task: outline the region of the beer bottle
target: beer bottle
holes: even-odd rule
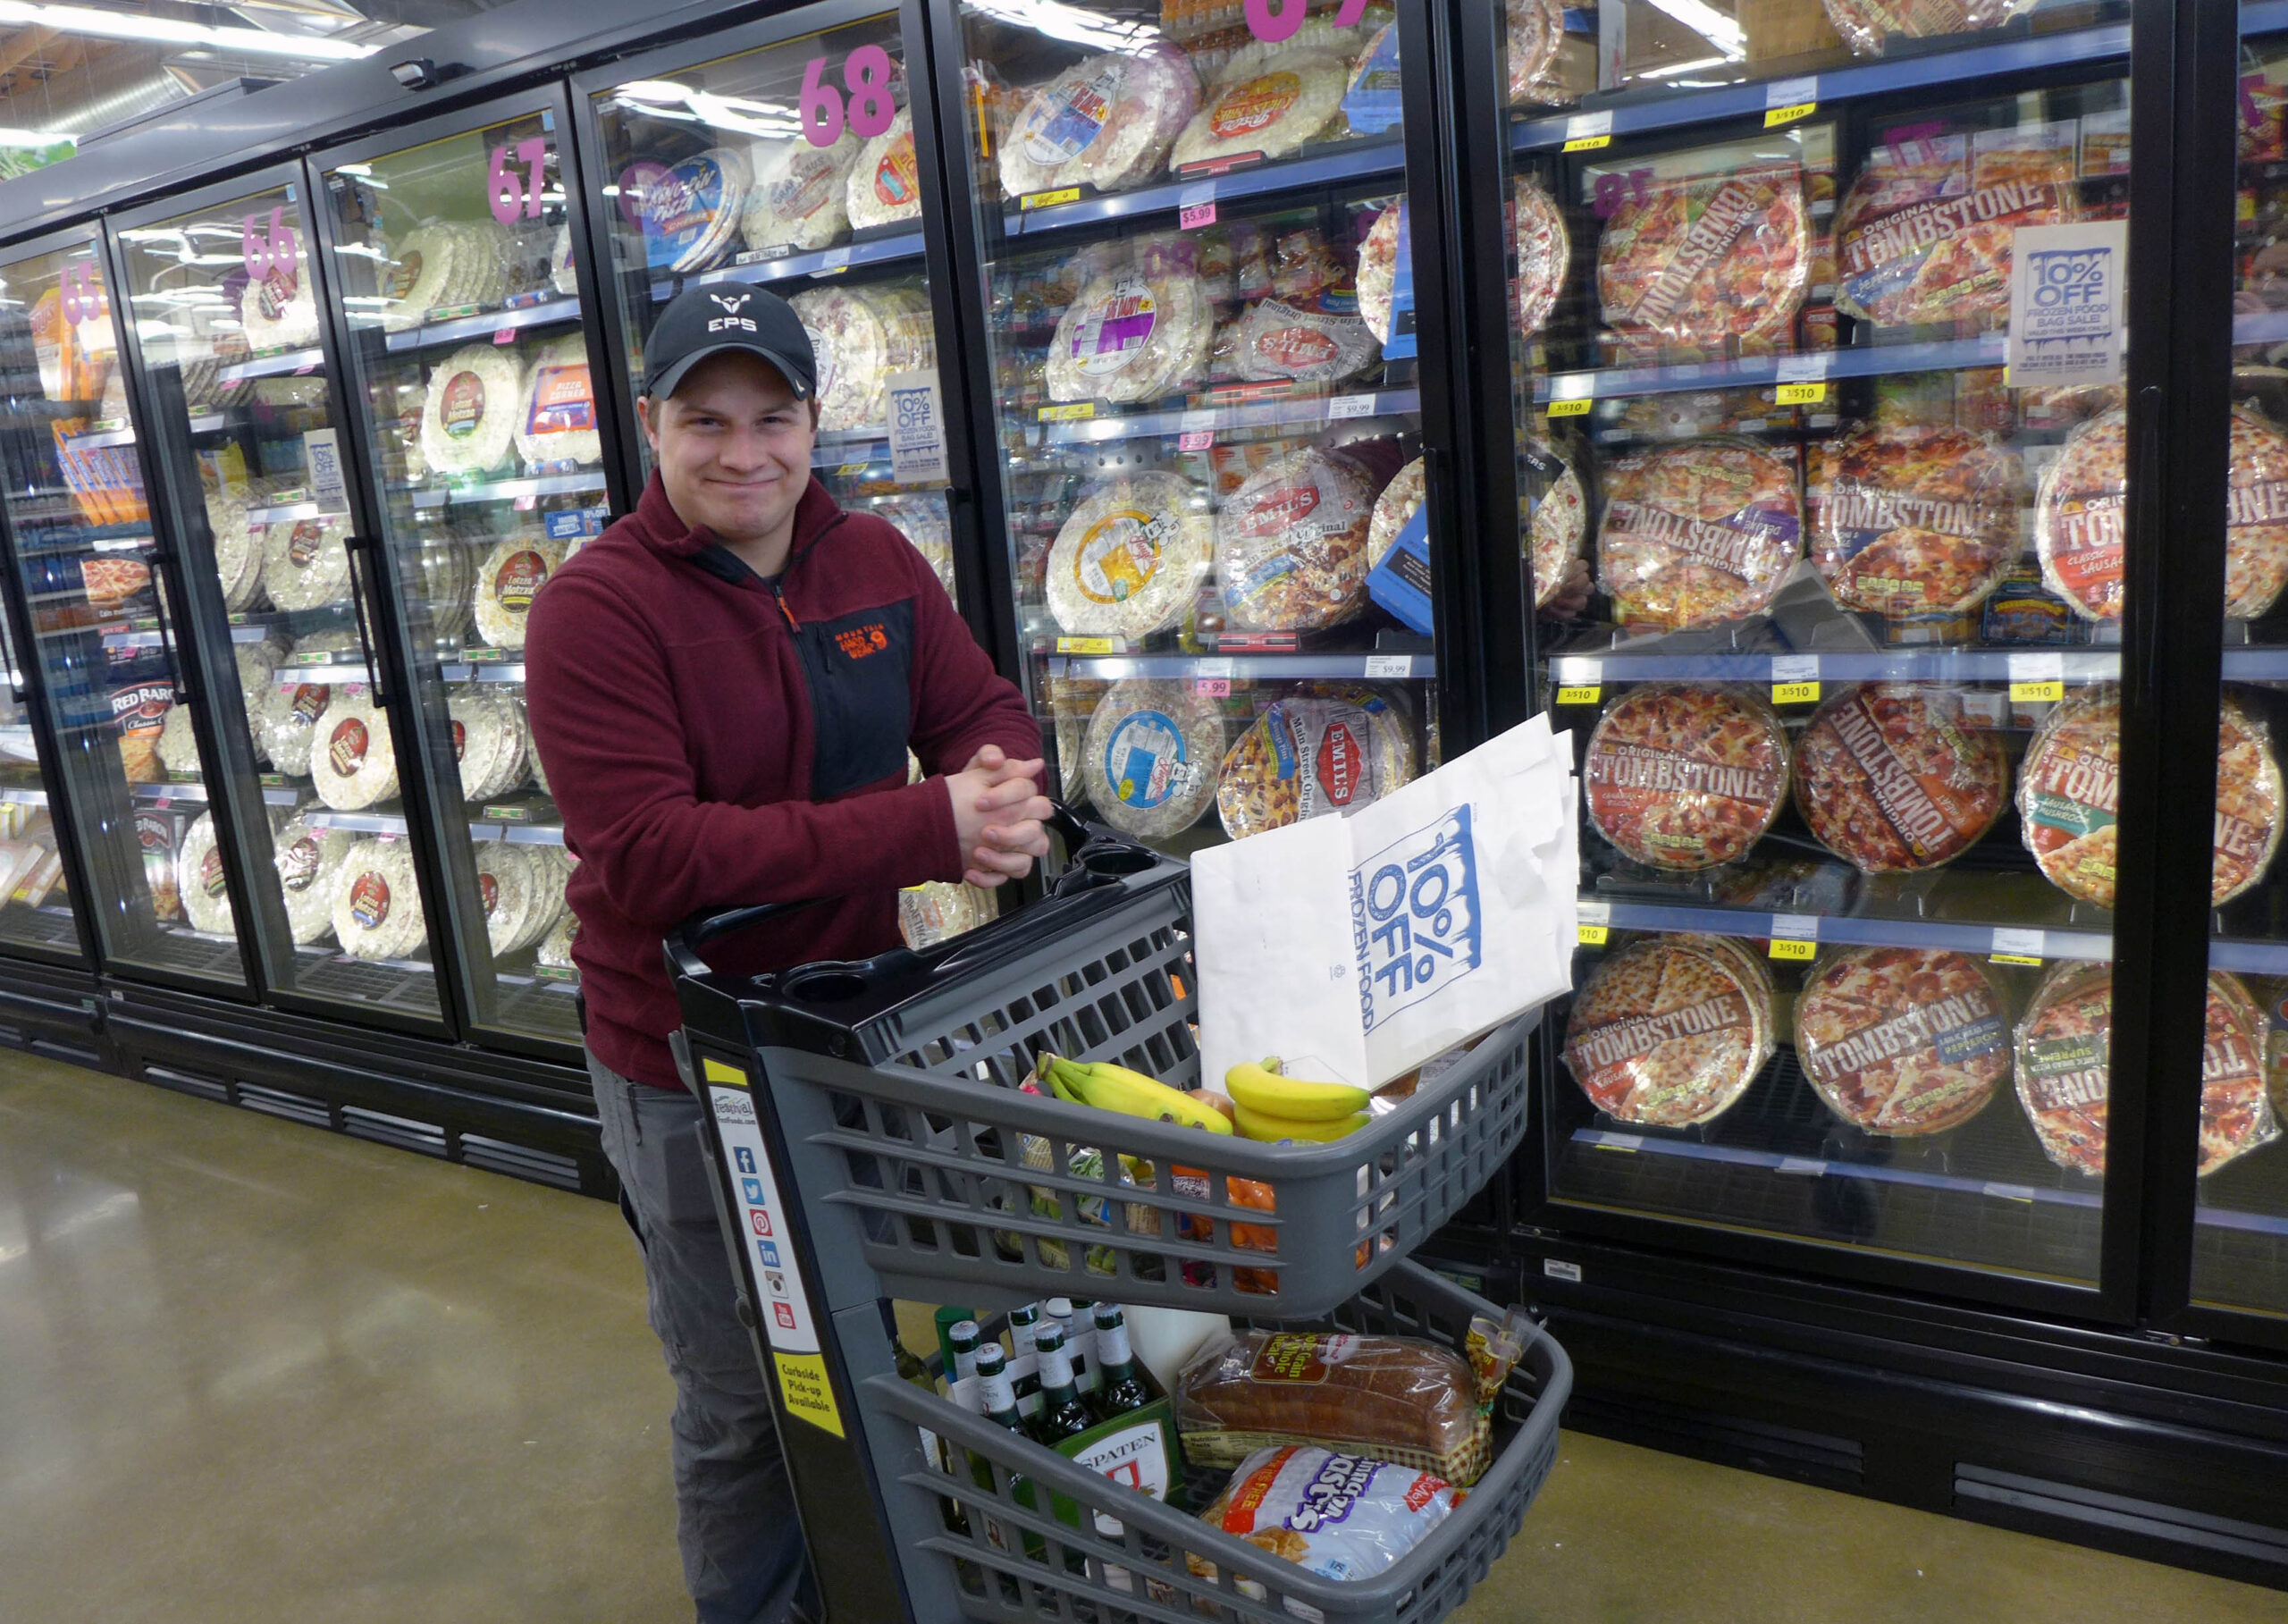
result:
[[[963,1380],[977,1375],[977,1360],[981,1341],[981,1331],[976,1321],[972,1318],[959,1321],[950,1328],[946,1335],[947,1375],[949,1382]]]
[[[997,1342],[987,1342],[979,1347],[976,1373],[981,1387],[981,1399],[985,1418],[1019,1437],[1028,1436],[1006,1369],[1006,1360]],[[988,1506],[997,1496],[991,1462],[981,1455],[971,1454],[972,1479],[987,1496]],[[1012,1469],[1006,1472],[1009,1496],[1021,1505],[1030,1508],[1036,1503],[1030,1480]],[[1016,1549],[1010,1536],[1014,1530],[991,1519],[988,1513],[985,1526],[988,1542],[1004,1552]],[[1022,1542],[1026,1556],[1046,1561],[1046,1546],[1037,1536],[1027,1534]]]
[[[1010,1310],[1007,1317],[1010,1339],[1009,1359],[1012,1365],[1035,1351],[1035,1337],[1040,1320],[1039,1303],[1022,1305]],[[1014,1391],[1020,1401],[1039,1391],[1038,1373],[1022,1375],[1014,1378]]]
[[[1123,1308],[1118,1304],[1104,1303],[1095,1306],[1096,1347],[1101,1384],[1092,1396],[1095,1416],[1100,1421],[1144,1408],[1151,1400],[1134,1363]]]
[[[1041,1327],[1036,1337],[1043,1403],[1030,1427],[1037,1441],[1053,1448],[1059,1442],[1086,1431],[1096,1423],[1077,1392],[1063,1331],[1053,1324]]]

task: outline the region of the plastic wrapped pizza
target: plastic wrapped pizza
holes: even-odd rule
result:
[[[895,372],[936,366],[934,326],[927,301],[915,288],[904,284],[889,284],[861,289],[812,288],[789,300],[812,341],[815,358],[820,430],[831,433],[861,429],[887,423],[888,380]]]
[[[1707,937],[1661,935],[1641,938],[1600,962],[1573,1002],[1565,1037],[1564,1061],[1582,1090],[1600,1111],[1619,1122],[1646,1126],[1683,1127],[1712,1121],[1737,1102],[1773,1052],[1775,1019],[1770,978],[1745,954]]]
[[[2271,611],[2288,583],[2288,436],[2259,412],[2243,404],[2233,409],[2230,442],[2227,503],[2225,616],[2253,620]]]
[[[2213,852],[2212,901],[2217,906],[2247,892],[2263,878],[2276,855],[2288,811],[2284,805],[2284,780],[2265,721],[2228,694],[2221,700]]]
[[[324,728],[315,730],[310,758],[311,773],[319,799],[331,809],[351,811],[366,808],[396,796],[400,786],[388,716],[362,686],[338,688],[325,713]]]
[[[680,275],[706,269],[723,258],[737,235],[753,177],[744,151],[717,147],[682,160],[652,181],[644,189],[642,224],[651,267]]]
[[[995,892],[963,882],[930,882],[901,889],[897,896],[901,935],[909,948],[918,950],[964,935],[997,917],[998,906]]]
[[[248,505],[241,492],[206,495],[206,501],[218,578],[223,591],[226,611],[236,614],[251,610],[261,602],[265,550],[248,517]]]
[[[1380,485],[1367,465],[1348,451],[1309,447],[1290,453],[1253,474],[1225,501],[1216,520],[1216,568],[1230,624],[1237,629],[1302,631],[1334,625],[1355,615],[1363,605],[1367,567],[1367,541]]]
[[[2010,769],[1994,734],[1978,728],[1964,715],[1959,692],[1939,686],[1874,682],[1849,688],[1823,703],[1795,743],[1794,770],[1796,804],[1816,838],[1862,871],[1880,873],[1928,869],[1952,862],[1983,837],[2007,804]]]
[[[1933,1135],[1954,1128],[1983,1110],[2012,1071],[2012,1039],[2005,1000],[1981,965],[1968,955],[1937,949],[1870,947],[1842,953],[1816,968],[1795,1002],[1796,1057],[1815,1092],[1842,1121],[1872,1133],[1904,1137]]]
[[[2067,961],[2055,965],[2045,977],[2017,1026],[2013,1044],[2016,1092],[2046,1155],[2061,1168],[2096,1176],[2103,1174],[2106,1152],[2111,1014],[2109,963]]]
[[[1523,437],[1518,445],[1522,489],[1533,497],[1526,534],[1535,610],[1546,609],[1566,587],[1587,533],[1587,499],[1573,463],[1556,449],[1531,437]]]
[[[2018,457],[1988,436],[1944,428],[1866,425],[1812,448],[1807,492],[1811,558],[1839,605],[1897,618],[1966,614],[1986,598],[2022,551],[2017,514],[2023,476]]]
[[[1748,689],[1657,682],[1636,686],[1606,708],[1589,740],[1581,777],[1591,825],[1624,855],[1656,868],[1682,871],[1707,868],[1741,857],[1765,834],[1787,801],[1790,754],[1785,730],[1769,705]]]
[[[1568,274],[1571,259],[1570,236],[1561,209],[1535,176],[1522,173],[1515,179],[1512,204],[1513,229],[1518,266],[1512,296],[1518,334],[1527,338],[1541,331],[1551,316]]]
[[[1190,828],[1214,805],[1225,742],[1224,714],[1214,700],[1199,694],[1190,681],[1129,678],[1114,685],[1096,705],[1082,748],[1083,778],[1089,798],[1099,816],[1112,828],[1140,839],[1166,839]]]
[[[215,936],[233,935],[232,908],[212,812],[201,814],[187,829],[177,854],[177,890],[186,920],[195,930]]]
[[[1207,491],[1176,474],[1153,471],[1115,477],[1087,495],[1065,519],[1048,553],[1046,601],[1061,630],[1072,635],[1111,636],[1139,642],[1177,624],[1192,606],[1213,560],[1216,529]]]
[[[1631,452],[1608,468],[1598,543],[1600,576],[1621,623],[1673,629],[1706,626],[1759,612],[1767,606],[1799,556],[1801,519],[1795,467],[1789,456],[1744,439],[1717,437]]]
[[[871,502],[871,509],[902,533],[929,563],[948,595],[957,602],[953,542],[946,495],[941,491],[906,492]]]
[[[2282,1130],[2267,1092],[2267,1056],[2270,1030],[2267,1014],[2235,974],[2213,969],[2208,978],[2198,1174],[2205,1176],[2250,1151],[2280,1138]]]
[[[819,148],[802,138],[755,145],[748,154],[753,182],[747,193],[739,229],[750,251],[813,250],[829,247],[848,233],[847,180],[864,144],[861,138],[846,130],[829,146]]]
[[[1150,179],[1164,169],[1172,145],[1197,112],[1200,89],[1190,60],[1176,47],[1156,41],[1137,50],[1106,53],[1077,62],[1031,94],[997,147],[1001,186],[1008,198],[1087,183],[1104,192],[1122,189]]]
[[[1599,240],[1598,289],[1604,317],[1628,342],[1720,350],[1729,341],[1766,348],[1789,336],[1806,287],[1809,233],[1802,168],[1796,164],[1754,161],[1699,173],[1655,177],[1640,194],[1625,188]]]
[[[564,560],[563,544],[538,532],[528,531],[497,543],[479,566],[474,613],[479,633],[491,647],[518,651],[525,646],[526,620],[534,598]]]
[[[1829,18],[1854,54],[1878,56],[1885,51],[1887,38],[1922,38],[1998,27],[2032,7],[2035,0],[1821,0]]]
[[[1420,509],[1426,498],[1426,459],[1418,456],[1403,466],[1377,497],[1369,525],[1366,565],[1370,571],[1380,564],[1399,536]]]
[[[1548,105],[1569,100],[1569,94],[1553,78],[1564,30],[1564,9],[1560,0],[1505,0],[1510,101],[1513,105]]]
[[[450,476],[471,475],[493,468],[509,459],[523,393],[523,368],[512,349],[489,344],[466,346],[452,352],[430,373],[421,420],[420,451],[428,469]]]
[[[1356,277],[1356,295],[1358,312],[1376,343],[1387,344],[1392,333],[1398,265],[1409,253],[1406,198],[1402,196],[1384,206],[1360,245]]]
[[[417,879],[409,846],[403,840],[383,837],[358,840],[336,871],[331,900],[331,920],[337,940],[349,956],[371,960],[404,960],[425,948],[425,926]]]
[[[266,689],[257,714],[262,750],[280,773],[296,778],[311,774],[311,758],[321,720],[331,705],[333,689],[326,685],[290,683],[274,680]]]
[[[275,608],[290,611],[316,610],[348,599],[350,588],[350,564],[347,546],[348,519],[341,515],[272,523],[261,530],[263,589]]]
[[[1216,797],[1223,829],[1236,840],[1316,816],[1352,812],[1412,781],[1417,769],[1410,727],[1405,716],[1375,690],[1358,684],[1310,683],[1272,703],[1232,747],[1220,769]]]
[[[273,840],[273,859],[290,929],[296,946],[307,946],[322,939],[332,929],[335,879],[358,840],[347,831],[311,827],[300,818],[292,819],[278,830]]]
[[[1312,42],[1308,30],[1276,46],[1253,46],[1236,53],[1216,80],[1201,92],[1199,106],[1175,140],[1170,162],[1176,168],[1225,160],[1281,157],[1333,132],[1351,70],[1345,57]]]
[[[536,354],[526,382],[512,433],[517,452],[527,468],[568,470],[601,462],[602,452],[585,336],[576,332],[543,345]]]
[[[1046,383],[1052,400],[1101,400],[1116,405],[1155,401],[1204,377],[1214,316],[1192,278],[1152,278],[1138,267],[1127,266],[1095,276],[1066,308],[1052,338],[1046,362]]]
[[[1937,133],[1923,122],[1879,139],[1842,198],[1836,217],[1837,307],[1848,315],[1887,327],[1942,322],[1988,329],[2007,321],[2012,242],[2017,227],[2065,223],[2080,217],[2074,124],[2059,122],[1969,132]]]
[[[922,211],[912,108],[901,107],[884,133],[867,141],[849,172],[845,182],[845,207],[851,227],[861,230],[919,219]]]
[[[238,305],[241,326],[249,347],[257,353],[314,344],[318,341],[319,324],[314,292],[305,265],[290,264],[258,276],[248,275],[241,288]]]

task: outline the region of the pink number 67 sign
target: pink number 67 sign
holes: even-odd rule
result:
[[[1292,37],[1300,29],[1308,8],[1308,0],[1245,0],[1244,14],[1250,33],[1256,39],[1276,44]],[[1336,27],[1351,27],[1358,23],[1364,14],[1367,0],[1343,0],[1334,20]]]

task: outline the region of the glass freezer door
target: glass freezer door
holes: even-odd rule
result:
[[[1423,374],[1404,131],[1399,20],[1388,4],[1216,6],[1112,0],[1040,7],[967,0],[954,6],[965,103],[959,130],[974,211],[1007,570],[1025,685],[1052,737],[1063,795],[1124,832],[1180,852],[1369,803],[1436,762],[1440,753],[1431,568],[1450,543],[1424,500]]]
[[[1590,38],[1484,18],[1504,88],[1516,475],[1544,702],[1582,752],[1581,946],[1549,1092],[1548,1196],[1560,1207],[1849,1250],[1877,1269],[1905,1260],[2085,1288],[2099,1284],[2116,865],[2126,489],[2123,374],[2128,122],[2126,31],[2082,7],[2031,6],[2031,19],[1931,12],[1797,1],[1767,7],[1606,5]],[[2089,330],[2057,327],[2027,293],[2031,273],[2083,278]]]
[[[393,787],[368,785],[329,824],[363,840],[374,879],[367,952],[387,959],[419,935],[418,916],[400,928],[397,907],[416,898],[411,849],[400,840],[412,817],[429,817],[442,891],[429,897],[454,946],[472,1025],[550,1047],[579,1041],[565,886],[571,864],[525,719],[522,654],[526,610],[553,569],[610,522],[603,433],[576,266],[585,244],[566,193],[569,169],[561,100],[552,95],[523,110],[357,158],[327,157],[321,171],[330,279],[347,321],[360,451],[374,487],[384,572],[395,580],[397,626],[413,681],[400,724],[414,728],[420,794],[396,801]]]
[[[327,351],[301,186],[284,183],[117,231],[140,360],[155,409],[178,410],[181,421],[154,424],[148,455],[166,467],[186,553],[185,613],[231,650],[236,680],[213,697],[223,770],[198,783],[170,781],[175,796],[210,803],[196,827],[206,841],[236,825],[266,944],[265,973],[273,989],[437,1022],[442,1016],[425,937],[398,954],[407,969],[374,963],[350,950],[360,939],[358,835],[331,820],[366,785],[333,769],[333,736],[356,720],[377,762],[391,754],[353,566],[353,519],[339,429],[331,420]],[[229,916],[229,899],[189,895],[187,908]]]
[[[61,782],[93,896],[84,898],[106,966],[202,987],[244,987],[247,976],[229,876],[205,802],[207,765],[198,693],[187,682],[172,629],[176,604],[153,524],[122,350],[118,309],[97,244],[80,239],[0,265],[7,304],[0,335],[10,393],[0,450],[6,519],[37,684],[57,749]],[[44,819],[24,824],[5,892],[53,903],[63,866]]]
[[[56,801],[41,760],[37,733],[26,694],[27,673],[17,654],[16,636],[6,616],[0,614],[0,663],[4,663],[7,682],[0,687],[0,852],[19,871],[13,888],[0,902],[0,953],[79,963],[87,962],[81,928],[73,913],[66,871],[65,842],[55,822]],[[0,395],[0,412],[7,415],[0,433],[13,425],[15,405]],[[10,311],[0,290],[0,332],[4,332]],[[7,850],[9,844],[33,848],[37,855]]]

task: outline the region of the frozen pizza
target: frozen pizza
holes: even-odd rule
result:
[[[1047,602],[1061,630],[1072,635],[1112,636],[1140,642],[1178,623],[1191,607],[1212,561],[1216,531],[1207,492],[1178,475],[1155,471],[1115,477],[1082,500],[1065,520],[1048,554],[1046,585]]]
[[[1846,952],[1818,967],[1795,1001],[1795,1040],[1797,1061],[1819,1097],[1845,1122],[1870,1132],[1895,1136],[1928,1136],[1949,1130],[1982,1111],[2012,1070],[2011,1035],[2005,1001],[1980,963],[1964,954],[1936,949],[1872,947]]]
[[[2230,618],[2256,619],[2270,611],[2288,582],[2288,437],[2260,413],[2246,406],[2235,407],[2232,417],[2227,502],[2225,613]]]
[[[1358,293],[1347,279],[1303,294],[1263,299],[1249,307],[1237,324],[1228,361],[1231,371],[1245,381],[1330,384],[1353,378],[1371,368],[1380,358],[1379,339],[1360,309]]]
[[[194,930],[218,936],[233,934],[232,909],[222,853],[219,849],[213,813],[200,814],[185,833],[177,854],[177,891],[185,917]]]
[[[1534,602],[1536,610],[1546,608],[1565,588],[1587,533],[1587,500],[1580,480],[1570,461],[1549,445],[1527,436],[1519,442],[1521,484],[1533,498],[1526,531]]]
[[[1192,277],[1152,278],[1133,265],[1096,276],[1068,306],[1057,325],[1046,358],[1046,383],[1052,400],[1099,400],[1121,405],[1153,401],[1179,391],[1204,375],[1214,317]]]
[[[1081,749],[1085,787],[1097,813],[1111,827],[1138,838],[1166,839],[1187,829],[1214,805],[1225,738],[1223,712],[1215,701],[1199,694],[1190,681],[1131,678],[1115,684],[1097,704]]]
[[[1384,696],[1361,684],[1307,684],[1272,703],[1234,745],[1224,760],[1218,778],[1217,806],[1224,831],[1236,840],[1315,816],[1348,812],[1372,803],[1414,779],[1415,756],[1408,720]]]
[[[1200,89],[1189,58],[1178,48],[1156,41],[1134,51],[1115,51],[1081,60],[1032,93],[999,145],[999,172],[1004,191],[1009,198],[1087,183],[1104,192],[1121,189],[1150,179],[1164,168],[1173,143],[1198,111]]]
[[[207,494],[205,500],[217,575],[223,593],[226,611],[235,614],[250,610],[261,602],[265,549],[248,517],[248,505],[242,490]]]
[[[1513,299],[1518,335],[1527,338],[1541,331],[1551,316],[1569,272],[1572,245],[1561,209],[1535,176],[1522,173],[1515,180],[1512,206],[1518,270]]]
[[[526,467],[537,470],[564,470],[597,464],[602,454],[585,340],[576,332],[543,345],[534,358],[512,430],[516,449]]]
[[[256,716],[262,750],[280,774],[296,778],[311,776],[311,758],[320,723],[331,705],[334,690],[326,685],[274,681],[267,686]]]
[[[957,601],[951,524],[946,493],[938,490],[904,492],[873,501],[871,509],[897,529],[929,563],[949,597]]]
[[[649,263],[655,269],[680,274],[706,269],[724,257],[737,234],[753,179],[745,152],[719,147],[680,161],[644,188],[642,222]]]
[[[2284,813],[2283,777],[2264,723],[2228,695],[2221,702],[2213,853],[2212,900],[2216,906],[2245,893],[2260,880],[2272,863],[2280,844]]]
[[[564,560],[563,543],[535,531],[504,538],[492,548],[479,567],[475,609],[477,629],[490,647],[519,651],[525,646],[526,618],[534,597]]]
[[[262,588],[276,609],[291,611],[318,609],[347,600],[350,588],[350,564],[347,546],[348,519],[341,515],[273,523],[261,528]]]
[[[1216,520],[1216,568],[1230,623],[1235,629],[1308,631],[1335,624],[1358,613],[1363,603],[1367,569],[1367,542],[1379,487],[1367,466],[1348,452],[1308,447],[1283,457],[1250,475],[1224,503]]]
[[[2113,905],[2116,881],[2116,818],[2120,755],[2120,699],[2116,686],[2103,683],[2080,691],[2051,710],[2031,742],[2020,767],[2017,795],[2023,842],[2046,877],[2069,894],[2108,909]]]
[[[1555,81],[1553,74],[1564,33],[1564,9],[1560,0],[1505,0],[1510,101],[1513,104],[1551,104],[1569,99],[1568,93]]]
[[[2103,1174],[2106,1154],[2111,1011],[2109,963],[2065,962],[2054,966],[2035,993],[2014,1035],[2014,1067],[2017,1094],[2047,1157],[2062,1168],[2098,1177]]]
[[[1767,347],[1789,334],[1806,285],[1809,233],[1802,168],[1786,163],[1744,166],[1700,175],[1654,179],[1640,197],[1632,188],[1625,191],[1600,237],[1597,276],[1604,318],[1628,341],[1720,349],[1729,340]]]
[[[331,921],[337,940],[349,956],[372,960],[403,960],[425,948],[425,927],[416,874],[408,845],[401,839],[381,837],[358,840],[336,873],[331,902]]]
[[[2043,472],[2035,502],[2035,540],[2045,584],[2083,618],[2096,621],[2119,620],[2124,610],[2125,503],[2125,411],[2116,408],[2092,418],[2077,428]]]
[[[1382,345],[1390,342],[1393,328],[1397,273],[1400,261],[1409,254],[1405,198],[1401,195],[1383,208],[1361,244],[1356,278],[1356,292],[1358,312],[1375,340]]]
[[[1881,55],[1888,36],[1922,38],[1997,27],[2031,7],[2034,0],[1821,0],[1829,19],[1854,53],[1863,55]]]
[[[1983,837],[2007,804],[2009,765],[1994,736],[1966,719],[1957,691],[1901,682],[1855,686],[1825,703],[1795,743],[1794,765],[1796,805],[1816,838],[1862,871],[1881,873],[1932,868],[1952,861]]]
[[[420,434],[420,451],[428,469],[450,476],[463,476],[488,471],[509,459],[523,393],[524,371],[512,349],[489,344],[466,346],[454,351],[431,371],[423,408]]]
[[[830,145],[822,148],[800,137],[753,147],[748,156],[753,181],[746,196],[740,230],[747,248],[755,252],[811,250],[828,248],[848,232],[847,182],[864,142],[847,130]]]
[[[813,288],[789,300],[812,341],[815,359],[820,430],[831,433],[860,429],[887,423],[889,376],[896,371],[935,366],[934,329],[927,302],[916,289],[900,283],[860,289]]]
[[[899,109],[887,130],[865,143],[845,181],[845,209],[852,227],[861,230],[919,219],[922,210],[912,110],[908,107]]]
[[[1842,199],[1836,217],[1837,307],[1855,317],[1888,326],[1942,322],[1991,328],[2007,320],[2012,244],[2018,227],[2063,223],[2080,218],[2074,127],[2065,122],[1965,133],[1935,134],[1918,125],[1878,142]]]
[[[1379,565],[1401,534],[1420,509],[1426,498],[1426,459],[1418,456],[1402,467],[1377,498],[1369,524],[1367,560],[1369,570]]]
[[[290,929],[296,946],[307,946],[320,940],[332,930],[335,880],[358,840],[347,831],[314,828],[297,817],[281,827],[273,839],[273,861]]]
[[[1799,553],[1801,517],[1794,464],[1788,456],[1745,439],[1714,438],[1635,451],[1615,461],[1605,475],[1605,503],[1597,539],[1600,575],[1621,623],[1673,629],[1711,625],[1763,610],[1795,563]]]
[[[1635,942],[1601,962],[1572,1004],[1563,1056],[1577,1082],[1597,1109],[1618,1122],[1645,1126],[1680,1127],[1711,1121],[1737,1103],[1772,1053],[1773,1016],[1770,981],[1744,965],[1742,955],[1715,946],[1719,938],[1655,935]]]
[[[257,353],[314,344],[318,341],[319,324],[312,285],[298,249],[285,265],[274,266],[260,276],[249,274],[240,289],[239,309],[242,330],[248,346]]]
[[[1227,161],[1282,156],[1332,132],[1350,77],[1350,63],[1342,56],[1305,43],[1300,37],[1270,51],[1245,50],[1236,55],[1220,77],[1202,92],[1199,107],[1175,141],[1170,161],[1176,168]]]
[[[1770,828],[1788,797],[1789,753],[1786,733],[1769,704],[1746,689],[1661,683],[1636,686],[1607,708],[1589,739],[1582,776],[1588,816],[1596,830],[1628,857],[1656,868],[1680,871],[1708,868],[1743,856]]]
[[[1895,618],[1967,613],[1985,599],[2021,551],[2017,514],[2022,475],[2017,457],[1988,436],[1947,428],[1868,425],[1813,447],[1807,488],[1811,558],[1839,605]]]
[[[2269,1024],[2265,1014],[2239,979],[2228,972],[2212,970],[2208,978],[2198,1174],[2207,1175],[2242,1155],[2280,1137],[2281,1129],[2267,1092],[2267,1059]]]
[[[399,783],[388,715],[364,687],[339,688],[326,712],[323,728],[314,729],[310,765],[314,784],[321,802],[336,810],[360,810],[390,799],[398,794]]]

